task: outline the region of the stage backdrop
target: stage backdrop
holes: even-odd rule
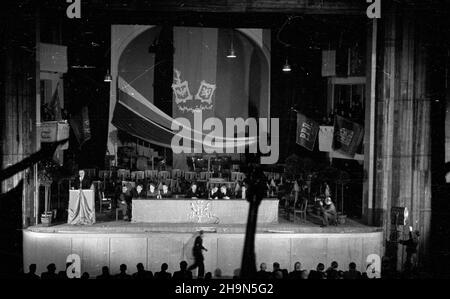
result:
[[[108,149],[110,154],[117,154],[117,141],[112,138],[117,127],[132,135],[160,146],[170,147],[174,133],[171,129],[173,119],[180,117],[187,118],[194,127],[194,113],[201,113],[203,121],[209,117],[216,117],[224,121],[228,118],[270,117],[270,32],[262,29],[226,29],[195,27],[185,27],[161,28],[156,26],[114,25],[112,29],[111,62],[111,74],[114,79],[111,83],[110,114]],[[166,61],[161,62],[150,48],[167,43],[173,42],[173,55],[165,55],[166,60],[172,60],[168,65]],[[185,154],[174,154],[173,161],[175,168],[187,169]],[[169,76],[162,76],[171,82],[161,82],[161,63],[171,67]],[[208,132],[202,132],[196,135],[191,130],[193,142],[200,142]],[[231,46],[235,51],[237,58],[226,58]],[[167,91],[167,85],[172,96],[161,100],[161,94]],[[252,140],[252,136],[248,136],[245,141]],[[244,132],[237,132],[237,138]]]

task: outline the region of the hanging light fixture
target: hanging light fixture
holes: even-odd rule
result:
[[[292,68],[291,70],[291,67],[288,62],[288,60],[286,57],[286,61],[282,69],[283,72],[291,72]]]
[[[104,79],[104,82],[112,82],[112,77],[111,77],[109,69],[108,69]]]
[[[235,51],[234,52],[233,41],[233,30],[232,28],[231,35],[231,46],[228,53],[226,57],[229,58],[235,58],[237,57]]]

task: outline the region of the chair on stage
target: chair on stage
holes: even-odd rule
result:
[[[295,224],[296,217],[295,219],[296,214],[299,214],[300,216],[300,220],[304,223],[306,223],[306,213],[308,204],[308,200],[306,198],[302,198],[302,202],[301,202],[299,207],[297,209],[297,205],[296,202],[294,203],[293,212],[293,221]]]
[[[103,209],[106,205],[106,209],[109,210],[110,210],[112,205],[112,201],[111,198],[109,198],[105,197],[105,193],[103,192],[101,192],[100,203],[100,207],[99,211],[101,214]]]

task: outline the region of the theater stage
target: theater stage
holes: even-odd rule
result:
[[[147,269],[158,272],[162,263],[168,263],[170,272],[176,271],[181,260],[191,261],[191,250],[196,230],[205,229],[204,246],[209,250],[205,254],[206,271],[214,272],[215,269],[220,268],[224,276],[233,276],[235,270],[240,267],[245,233],[245,224],[143,223],[133,223],[121,221],[95,223],[91,226],[75,226],[64,224],[48,227],[36,226],[23,230],[24,268],[33,263],[37,264],[37,272],[41,274],[49,263],[55,263],[58,270],[64,269],[67,255],[77,253],[81,258],[82,272],[87,271],[92,277],[100,274],[102,266],[109,266],[111,273],[117,273],[121,263],[127,264],[129,273],[135,272],[135,265],[141,261]],[[319,261],[328,265],[335,260],[345,270],[350,262],[355,262],[360,270],[364,270],[367,256],[374,253],[382,256],[383,234],[380,228],[368,227],[351,220],[344,225],[322,228],[313,222],[301,223],[294,223],[281,219],[279,223],[258,224],[255,243],[257,263],[265,262],[269,264],[279,262],[283,268],[291,270],[295,261],[301,261],[305,269],[314,269]]]

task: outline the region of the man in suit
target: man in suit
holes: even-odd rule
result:
[[[146,193],[143,189],[143,185],[142,184],[138,184],[135,189],[132,190],[132,198],[135,199],[145,199],[146,197]]]
[[[123,185],[125,186],[122,186],[122,192],[119,196],[118,201],[118,207],[122,212],[123,216],[123,220],[127,221],[131,221],[131,209],[132,197],[130,191],[129,191],[127,186]]]
[[[260,269],[256,274],[256,278],[259,279],[265,280],[266,279],[270,279],[271,277],[271,273],[267,271],[267,267],[266,263],[261,263],[260,265]]]
[[[173,277],[174,280],[188,280],[192,279],[192,272],[187,270],[187,267],[188,265],[186,261],[182,261],[181,263],[180,261],[180,271],[178,271],[174,272]]]
[[[328,226],[330,222],[335,225],[337,225],[337,212],[335,207],[330,197],[326,197],[324,201],[324,203],[320,202],[323,218],[323,222],[322,227],[327,226]]]
[[[85,175],[85,171],[83,170],[79,170],[79,174],[75,180],[73,182],[72,189],[77,189],[75,190],[84,189],[93,189],[93,185],[91,181]]]
[[[162,189],[159,194],[161,198],[170,198],[172,195],[172,193],[170,192],[168,187],[167,184],[163,183],[162,188]]]
[[[148,199],[149,198],[157,198],[158,196],[158,191],[157,191],[155,186],[152,182],[151,184],[150,182],[147,194]]]
[[[196,183],[192,183],[191,187],[190,188],[187,192],[186,194],[186,198],[188,198],[195,199],[200,198],[200,194],[198,190],[197,185]]]
[[[247,186],[245,185],[243,185],[239,191],[236,196],[237,199],[247,199]]]

